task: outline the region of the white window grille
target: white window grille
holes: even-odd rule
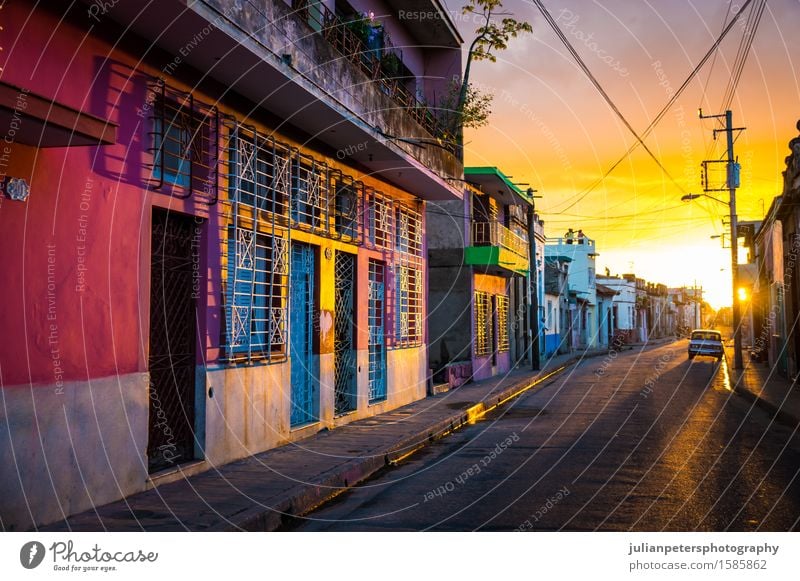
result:
[[[397,268],[396,287],[396,312],[395,345],[405,347],[421,345],[423,332],[423,293],[422,270],[417,266],[412,264],[400,263]]]
[[[392,225],[393,220],[392,207],[392,200],[375,190],[369,189],[366,193],[366,234],[367,242],[373,246],[385,249],[392,249],[392,243],[393,239],[392,234],[393,230]]]
[[[230,226],[228,240],[228,269],[226,301],[228,314],[227,357],[231,361],[273,360],[285,358],[287,332],[287,244],[284,238],[255,232],[251,229]]]
[[[292,180],[291,217],[294,225],[322,231],[328,231],[328,169],[326,164],[306,155],[297,155],[292,163]]]
[[[228,176],[230,199],[239,204],[239,208],[245,207],[275,214],[279,221],[283,222],[288,210],[290,171],[291,150],[286,146],[277,142],[273,138],[264,135],[247,126],[237,124],[233,127],[229,147],[229,169]]]
[[[420,213],[408,207],[401,206],[396,209],[396,251],[418,257],[422,257],[422,222]]]
[[[330,170],[329,179],[331,194],[331,209],[330,213],[333,217],[334,230],[338,238],[352,242],[360,242],[362,211],[363,184],[338,170]]]

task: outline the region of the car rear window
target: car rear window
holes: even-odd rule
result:
[[[721,341],[721,334],[714,332],[704,332],[701,331],[697,332],[693,332],[691,336],[691,340],[698,340]]]

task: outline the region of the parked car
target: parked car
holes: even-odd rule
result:
[[[691,332],[688,348],[688,358],[693,359],[696,355],[716,357],[718,361],[724,357],[724,348],[721,333],[715,330],[701,329],[696,329]]]

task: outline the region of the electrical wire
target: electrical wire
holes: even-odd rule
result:
[[[718,47],[753,0],[746,0],[741,9],[735,14],[703,57],[694,68],[687,78],[668,101],[642,134],[642,138],[646,138],[663,118],[708,60],[716,51]],[[639,144],[635,142],[603,175],[583,191],[564,201],[570,203],[560,211],[564,211],[574,206],[582,200],[606,179],[632,152],[636,150]]]
[[[548,23],[562,42],[594,86],[612,110],[636,139],[662,171],[679,190],[686,192],[652,151],[645,143],[601,85],[561,30],[557,23],[544,5],[541,0],[532,0]]]

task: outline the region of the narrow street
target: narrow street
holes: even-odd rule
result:
[[[768,415],[731,392],[727,385],[727,369],[709,358],[686,359],[686,340],[642,351],[637,349],[584,361],[549,384],[495,410],[475,424],[446,437],[311,514],[297,524],[294,530],[493,530],[778,531],[800,529],[800,438],[788,428],[772,423]]]

